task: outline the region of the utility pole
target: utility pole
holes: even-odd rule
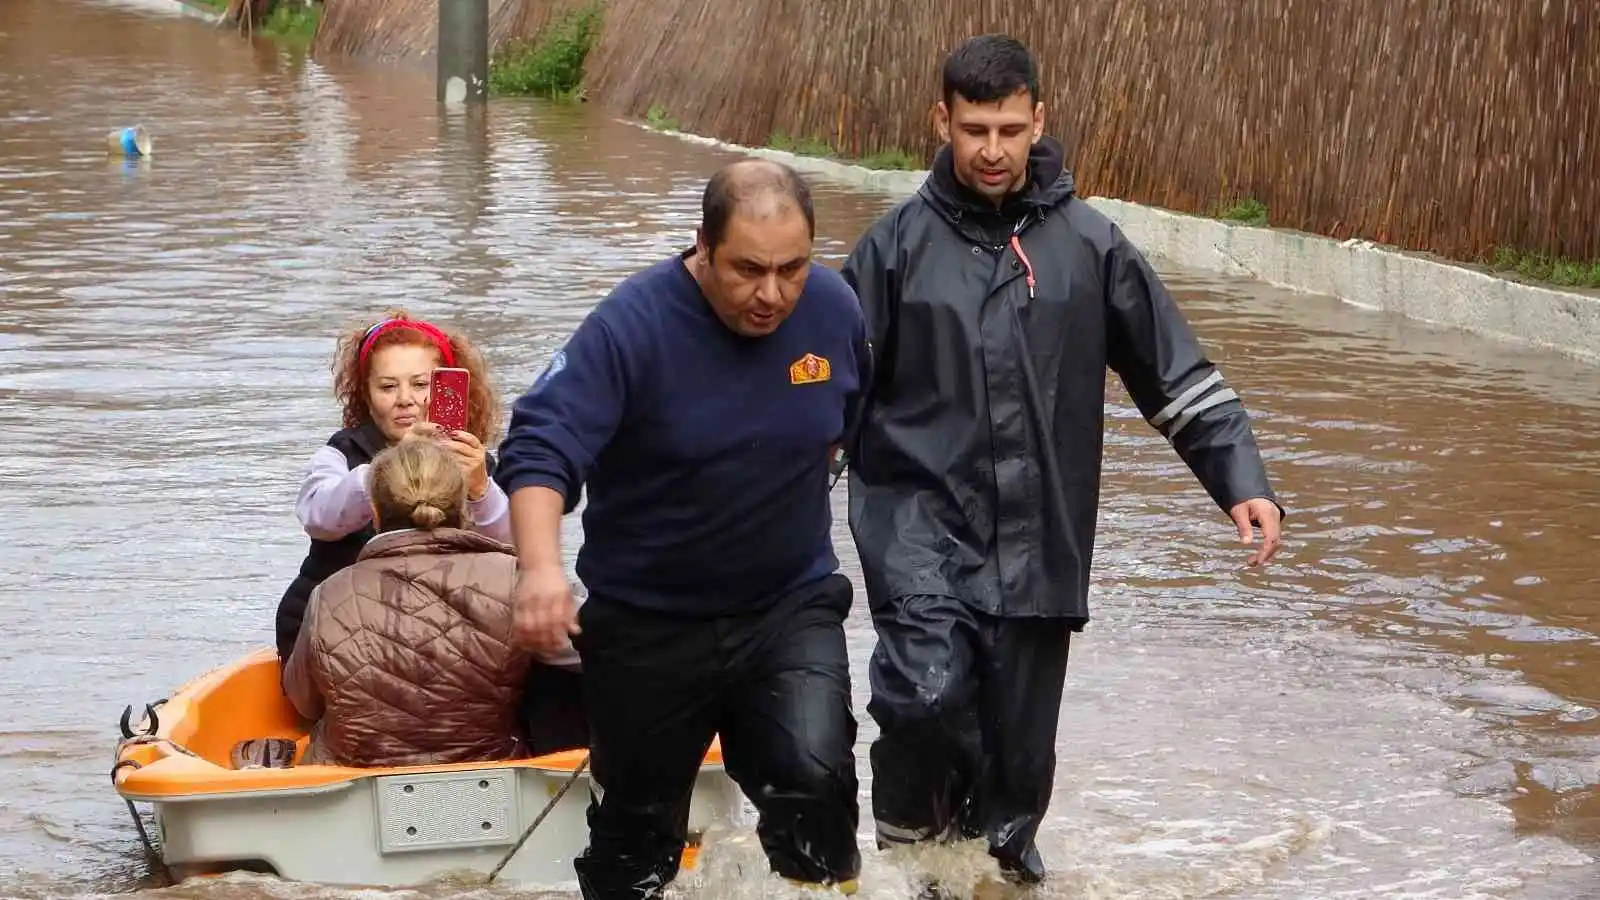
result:
[[[464,103],[481,104],[487,100],[489,52],[488,45],[488,0],[438,0],[437,73],[437,98],[439,102],[453,105]]]

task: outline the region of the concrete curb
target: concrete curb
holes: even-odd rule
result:
[[[170,16],[175,16],[198,19],[213,24],[219,23],[223,17],[218,12],[201,4],[195,0],[116,0],[112,5],[131,11]]]
[[[222,15],[207,7],[185,0],[151,0],[152,3],[158,3],[169,8],[174,12],[187,17],[201,20],[214,25],[222,21]]]
[[[1146,253],[1185,268],[1250,278],[1293,290],[1330,296],[1363,308],[1393,312],[1422,321],[1539,346],[1590,362],[1600,362],[1600,296],[1526,284],[1361,240],[1339,241],[1307,233],[1229,223],[1108,198],[1090,197],[1084,199],[1111,218]],[[826,180],[901,197],[916,191],[928,173],[884,171],[770,149],[747,147],[697,135],[663,129],[662,133],[690,142],[782,161]],[[648,124],[624,118],[624,122],[652,131]]]

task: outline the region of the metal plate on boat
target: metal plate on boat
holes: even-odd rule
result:
[[[379,851],[386,854],[465,847],[513,844],[521,829],[515,770],[504,769],[491,771],[457,772],[385,776],[376,779]]]

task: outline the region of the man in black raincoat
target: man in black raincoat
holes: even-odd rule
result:
[[[1248,543],[1259,525],[1263,542],[1248,561],[1258,566],[1276,553],[1281,514],[1239,397],[1204,353],[1183,316],[1145,259],[1112,222],[1076,196],[1060,144],[1045,136],[1035,63],[1026,47],[1004,36],[970,38],[946,60],[937,123],[944,140],[925,185],[869,228],[842,269],[863,304],[878,370],[850,463],[850,519],[879,641],[869,664],[872,714],[882,734],[871,747],[873,808],[880,845],[984,837],[1009,878],[1031,884],[1046,874],[1034,840],[1052,793],[1055,741],[1070,634],[1088,621],[1087,594],[1098,504],[1106,369],[1116,371],[1147,421],[1165,436]]]

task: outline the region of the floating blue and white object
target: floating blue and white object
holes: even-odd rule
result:
[[[152,148],[150,137],[141,124],[133,126],[115,129],[108,133],[108,152],[132,158],[150,156]]]

